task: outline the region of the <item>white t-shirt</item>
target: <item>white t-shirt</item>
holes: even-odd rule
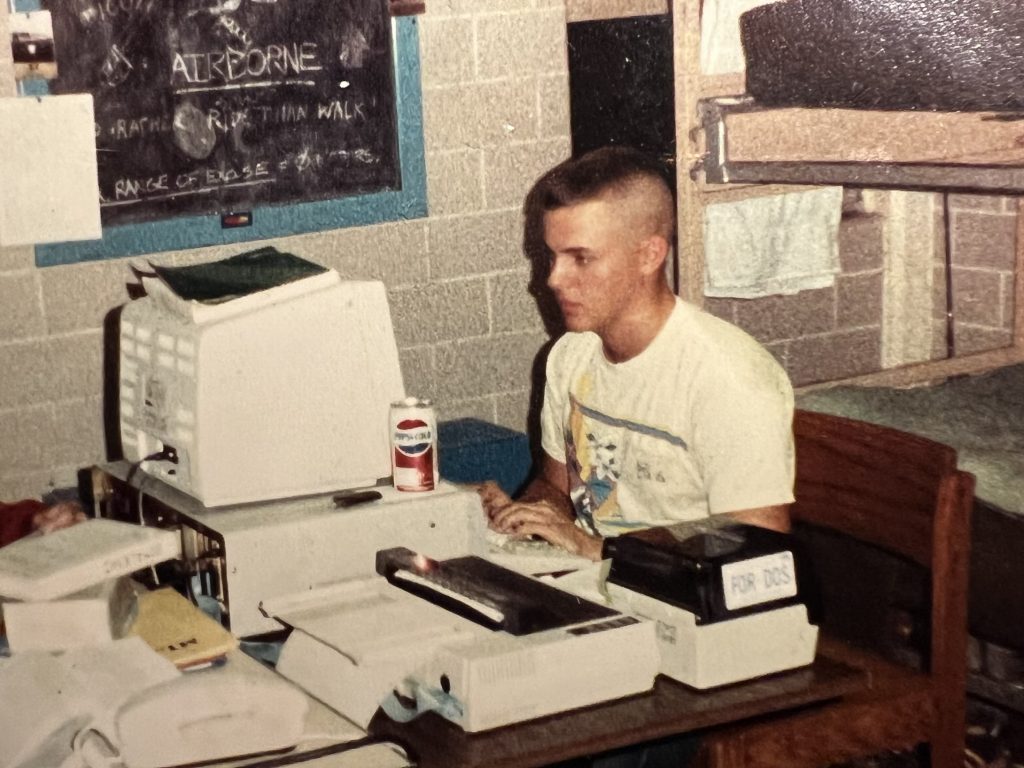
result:
[[[634,528],[700,519],[715,514],[793,502],[794,459],[792,425],[794,392],[784,371],[762,346],[742,330],[679,299],[665,326],[641,354],[619,365],[606,361],[599,336],[592,333],[566,333],[550,351],[542,419],[542,446],[551,457],[568,466],[570,495],[582,524],[608,536]]]

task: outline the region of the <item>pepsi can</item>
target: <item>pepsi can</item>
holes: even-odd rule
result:
[[[418,492],[434,490],[437,479],[436,441],[437,431],[436,415],[430,400],[408,397],[390,404],[390,420],[392,447],[393,484],[397,490]]]

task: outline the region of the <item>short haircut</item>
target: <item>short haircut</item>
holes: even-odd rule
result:
[[[607,146],[564,161],[547,172],[535,183],[527,200],[527,208],[541,214],[561,208],[609,196],[628,198],[639,195],[650,208],[647,213],[656,232],[670,241],[674,232],[675,208],[665,166],[653,157],[631,147]]]

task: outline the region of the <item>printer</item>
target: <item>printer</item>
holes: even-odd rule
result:
[[[469,732],[485,730],[651,690],[659,665],[653,622],[581,598],[557,587],[472,555],[437,561],[400,546],[377,553],[377,577],[343,582],[315,594],[306,592],[264,608],[293,629],[281,651],[277,671],[364,728],[381,704],[387,715],[401,722],[432,710]]]
[[[713,519],[649,529],[605,540],[603,556],[611,560],[604,587],[614,609],[655,621],[663,674],[697,689],[706,689],[811,664],[815,653],[818,629],[809,620],[803,584],[807,577],[807,566],[792,536],[763,528]]]

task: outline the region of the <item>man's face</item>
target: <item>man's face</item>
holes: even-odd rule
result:
[[[544,217],[544,239],[549,251],[549,272],[547,284],[554,294],[562,313],[568,331],[592,331],[605,338],[612,332],[632,302],[637,299],[641,273],[636,252],[638,233],[629,231],[627,217],[610,201],[601,199],[584,202],[547,212]]]

